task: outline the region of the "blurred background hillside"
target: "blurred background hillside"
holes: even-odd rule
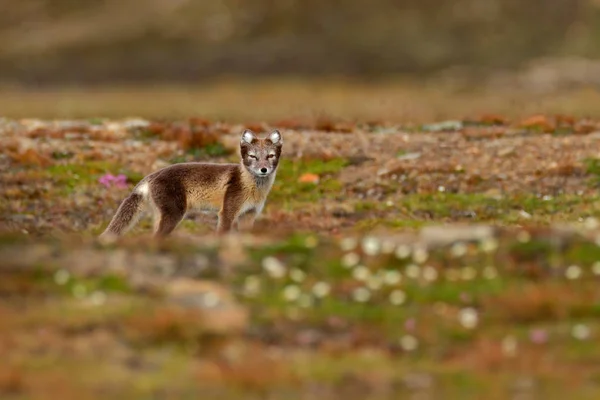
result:
[[[444,80],[469,88],[485,86],[494,88],[521,87],[541,92],[582,86],[596,88],[600,83],[600,37],[600,1],[596,0],[362,0],[82,0],[1,0],[0,29],[0,83],[5,89],[121,85],[151,85],[204,83],[233,78],[251,80],[258,78],[329,79],[333,77],[371,82],[395,77]]]
[[[254,0],[250,2],[235,0],[4,0],[0,17],[0,73],[4,81],[14,81],[26,84],[123,81],[191,81],[223,74],[254,76],[280,74],[320,75],[335,74],[370,77],[399,73],[432,73],[452,67],[510,68],[543,56],[579,56],[592,57],[600,55],[600,2],[596,0],[458,0]]]

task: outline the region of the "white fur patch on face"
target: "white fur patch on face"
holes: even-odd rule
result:
[[[270,141],[274,144],[278,143],[281,139],[281,135],[279,131],[277,130],[276,130],[272,132],[269,137]]]
[[[255,136],[252,131],[248,130],[245,130],[242,135],[242,141],[247,143],[249,144],[253,143],[252,142],[255,138]]]

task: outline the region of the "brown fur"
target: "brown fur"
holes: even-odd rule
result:
[[[149,204],[154,212],[155,218],[154,234],[161,237],[170,234],[182,220],[187,212],[194,209],[218,212],[217,232],[222,233],[228,232],[243,219],[251,227],[255,219],[261,212],[274,180],[282,149],[282,140],[278,131],[274,131],[268,138],[260,139],[247,129],[242,136],[240,146],[241,164],[187,163],[176,164],[157,171],[144,178],[134,189],[131,195],[124,200],[102,236],[118,236],[124,233],[135,223],[144,203]]]

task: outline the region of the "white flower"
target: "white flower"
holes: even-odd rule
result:
[[[491,280],[496,278],[498,274],[496,268],[493,266],[486,266],[483,270],[483,275],[485,279]]]
[[[476,276],[477,270],[476,272],[475,268],[468,266],[461,268],[461,278],[464,280],[473,280]]]
[[[298,305],[303,308],[309,308],[313,306],[314,302],[314,300],[312,296],[306,293],[302,293],[298,299]]]
[[[425,266],[423,269],[422,275],[425,280],[429,282],[433,282],[434,281],[438,278],[438,273],[436,269],[434,267],[430,266]]]
[[[257,295],[260,291],[261,285],[261,279],[256,276],[247,276],[244,282],[244,294],[249,297],[253,297]]]
[[[578,324],[572,327],[572,336],[576,339],[581,340],[585,340],[589,338],[591,333],[591,332],[590,328],[586,325],[582,324]]]
[[[501,348],[502,346],[502,350],[507,357],[513,357],[516,355],[517,351],[518,343],[514,336],[506,336],[502,341]]]
[[[428,258],[428,254],[427,250],[423,247],[416,247],[413,252],[413,261],[418,264],[421,264],[425,262]]]
[[[72,293],[75,298],[81,299],[85,297],[87,293],[87,291],[86,287],[82,284],[76,284],[72,289]]]
[[[389,240],[385,240],[382,242],[381,249],[382,253],[387,254],[391,254],[393,253],[395,249],[395,245],[393,241]]]
[[[290,271],[289,275],[292,280],[299,283],[303,281],[306,277],[306,273],[303,271],[299,269],[295,268]]]
[[[570,265],[565,271],[565,275],[567,279],[572,280],[580,278],[582,274],[582,271],[580,267],[576,265]]]
[[[516,237],[518,241],[522,243],[526,243],[530,241],[531,240],[531,236],[529,232],[525,231],[520,231],[517,235]]]
[[[414,336],[410,335],[403,335],[405,336],[401,337],[399,343],[401,348],[405,351],[413,351],[417,349],[418,347],[418,341]]]
[[[472,308],[468,307],[460,310],[458,315],[460,324],[464,327],[468,329],[472,329],[476,327],[478,323],[479,318],[476,310]]]
[[[600,275],[600,261],[596,261],[592,266],[592,270],[595,275]]]
[[[438,189],[439,192],[445,192],[445,190],[446,190],[444,186],[439,186]]]
[[[301,294],[301,289],[296,285],[288,285],[283,289],[282,294],[283,297],[286,301],[291,302],[298,300]]]
[[[411,254],[411,247],[407,245],[403,244],[404,245],[400,245],[396,248],[395,255],[398,259],[404,259],[408,258]]]
[[[450,250],[451,255],[456,258],[458,258],[462,257],[467,254],[467,249],[468,249],[466,244],[462,242],[458,242],[454,244],[453,244]]]
[[[391,286],[396,285],[400,283],[402,279],[402,276],[400,272],[396,270],[388,270],[384,272],[383,277],[383,282],[387,285]]]
[[[589,230],[593,230],[598,229],[599,226],[600,228],[600,222],[597,218],[591,217],[589,217],[584,220],[584,225],[585,229]]]
[[[409,264],[406,268],[405,272],[406,276],[412,279],[416,279],[419,277],[420,273],[420,267],[414,264]]]
[[[394,305],[400,305],[404,303],[406,299],[406,294],[401,290],[395,290],[390,293],[389,298],[390,303]]]
[[[308,248],[313,248],[317,246],[318,244],[318,239],[314,236],[309,236],[305,238],[305,246]]]
[[[331,288],[329,284],[325,282],[318,282],[313,286],[312,290],[315,297],[320,298],[326,297],[330,292]]]
[[[454,282],[460,279],[460,271],[454,268],[450,268],[445,271],[445,276],[448,281],[453,282]]]
[[[377,275],[372,275],[367,279],[366,283],[369,289],[373,290],[374,291],[380,289],[383,283],[382,279]]]
[[[361,265],[357,267],[352,271],[352,275],[356,280],[361,281],[366,281],[371,275],[371,274],[370,270],[366,267]]]
[[[491,238],[486,238],[481,241],[480,244],[480,248],[483,252],[490,253],[491,253],[497,250],[499,245],[497,238],[493,238],[489,237]]]
[[[362,241],[362,248],[364,253],[370,256],[374,256],[379,254],[381,248],[381,244],[379,239],[371,236],[366,236]]]
[[[358,302],[362,303],[366,302],[370,299],[371,295],[370,291],[366,288],[362,287],[359,287],[352,292],[352,296],[355,301]]]
[[[343,239],[340,241],[340,248],[344,251],[351,251],[353,250],[357,247],[358,243],[357,239],[352,237],[348,237]]]
[[[280,278],[284,277],[286,272],[285,267],[277,258],[270,256],[263,259],[262,264],[264,269],[271,277],[276,278]]]
[[[204,307],[209,308],[213,308],[217,306],[221,301],[219,297],[216,293],[209,291],[202,296],[202,299]]]
[[[61,269],[54,274],[54,279],[55,283],[59,285],[63,285],[67,283],[68,282],[70,278],[70,274],[67,270]]]
[[[351,252],[344,255],[341,260],[342,265],[346,268],[351,268],[357,265],[360,261],[360,257],[357,253]]]
[[[90,295],[89,300],[92,305],[99,306],[103,305],[106,301],[107,300],[107,296],[105,292],[97,290],[98,291],[95,291]]]

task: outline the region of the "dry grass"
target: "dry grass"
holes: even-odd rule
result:
[[[206,85],[183,86],[167,85],[148,86],[80,87],[34,90],[6,87],[0,94],[0,108],[5,116],[17,118],[81,118],[138,116],[156,118],[179,118],[193,116],[247,123],[266,121],[287,125],[296,121],[318,121],[324,117],[352,121],[387,121],[397,123],[418,123],[475,116],[492,113],[518,118],[536,113],[567,114],[578,116],[600,116],[600,94],[590,89],[541,95],[528,92],[515,87],[499,92],[475,87],[470,91],[458,91],[447,85],[398,80],[367,84],[340,80],[272,80],[245,81],[225,80]]]

